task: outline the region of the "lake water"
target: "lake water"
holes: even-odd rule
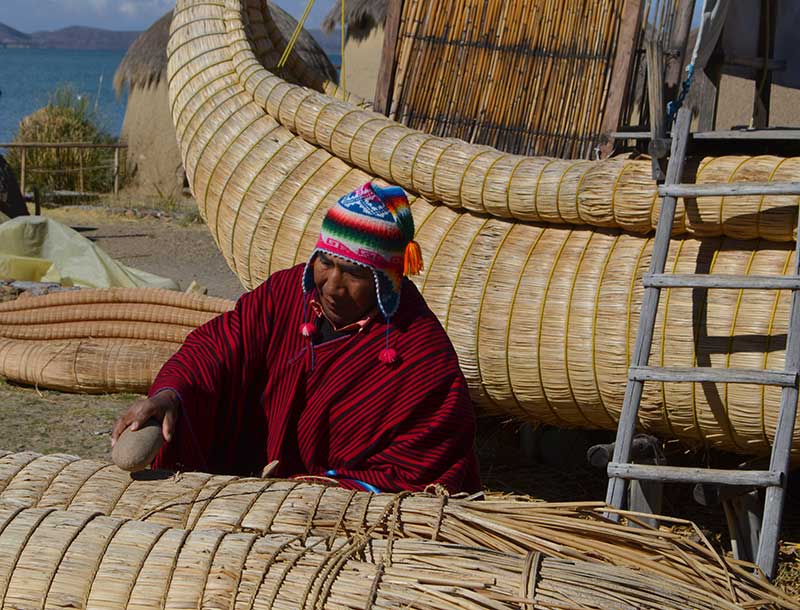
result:
[[[21,119],[47,104],[52,92],[60,86],[68,84],[79,94],[88,97],[91,107],[96,109],[98,118],[103,127],[114,136],[119,136],[125,111],[125,99],[118,99],[113,89],[113,76],[124,55],[125,51],[90,51],[51,49],[30,49],[0,48],[0,143],[13,140]]]
[[[103,127],[113,136],[119,136],[125,111],[125,97],[118,99],[113,89],[114,74],[125,53],[124,51],[87,51],[52,49],[28,49],[0,48],[0,143],[13,141],[21,119],[47,104],[52,92],[61,85],[69,84],[78,94],[87,96]],[[338,67],[342,61],[338,54],[329,54],[332,63]]]

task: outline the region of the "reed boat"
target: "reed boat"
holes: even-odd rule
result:
[[[370,110],[312,74],[293,51],[286,64],[307,86],[287,81],[271,69],[287,44],[272,23],[269,4],[254,0],[180,0],[176,6],[168,49],[169,98],[187,175],[200,212],[227,262],[248,289],[256,286],[271,273],[305,261],[313,247],[325,211],[342,195],[370,179],[400,185],[409,195],[426,267],[414,280],[452,339],[476,401],[484,412],[568,427],[615,428],[621,407],[642,292],[640,277],[647,270],[660,202],[648,159],[620,157],[594,161],[511,155],[495,149],[415,131]],[[789,295],[765,291],[691,291],[672,289],[662,298],[651,364],[782,368]],[[772,196],[727,200],[720,196],[681,201],[667,270],[745,274],[781,274],[792,266],[796,197]],[[639,423],[643,431],[752,455],[768,453],[777,418],[780,390],[744,385],[655,383],[647,386]],[[800,174],[800,158],[726,156],[701,159],[689,171],[698,182],[792,180]],[[800,449],[800,430],[796,430],[794,447]]]

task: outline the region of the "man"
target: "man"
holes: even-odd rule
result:
[[[160,370],[147,399],[138,401],[116,422],[111,442],[129,425],[135,430],[153,416],[161,422],[166,444],[157,457],[154,466],[237,474],[258,473],[265,464],[278,460],[274,476],[318,475],[335,479],[344,487],[377,491],[420,490],[437,483],[454,492],[479,489],[474,443],[474,410],[450,340],[414,285],[404,275],[418,272],[423,267],[418,245],[413,241],[414,221],[403,189],[367,184],[340,199],[325,217],[317,244],[307,264],[278,272],[238,301],[235,309],[192,331],[179,351]]]

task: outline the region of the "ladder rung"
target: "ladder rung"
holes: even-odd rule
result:
[[[668,482],[701,483],[752,486],[766,487],[771,486],[781,486],[783,478],[782,473],[777,471],[747,470],[730,470],[650,465],[610,462],[607,467],[608,476],[625,479],[646,480]]]
[[[637,381],[690,382],[749,383],[763,385],[772,385],[786,387],[795,386],[797,379],[797,373],[771,370],[726,368],[702,367],[666,367],[644,366],[632,366],[629,370],[629,379]]]
[[[658,186],[659,196],[686,197],[719,196],[773,195],[800,195],[800,182],[742,182],[736,183],[674,184]]]
[[[796,290],[800,289],[800,276],[752,276],[713,274],[654,274],[646,273],[643,277],[643,286],[648,287],[668,288],[673,287],[737,289],[748,288],[757,289],[783,289]]]

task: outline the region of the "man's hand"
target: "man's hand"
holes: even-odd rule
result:
[[[151,398],[140,399],[133,403],[116,421],[111,434],[111,443],[112,447],[125,429],[129,427],[135,431],[151,418],[153,418],[162,423],[162,435],[166,443],[172,439],[179,412],[179,401],[177,393],[168,389],[160,392]]]

